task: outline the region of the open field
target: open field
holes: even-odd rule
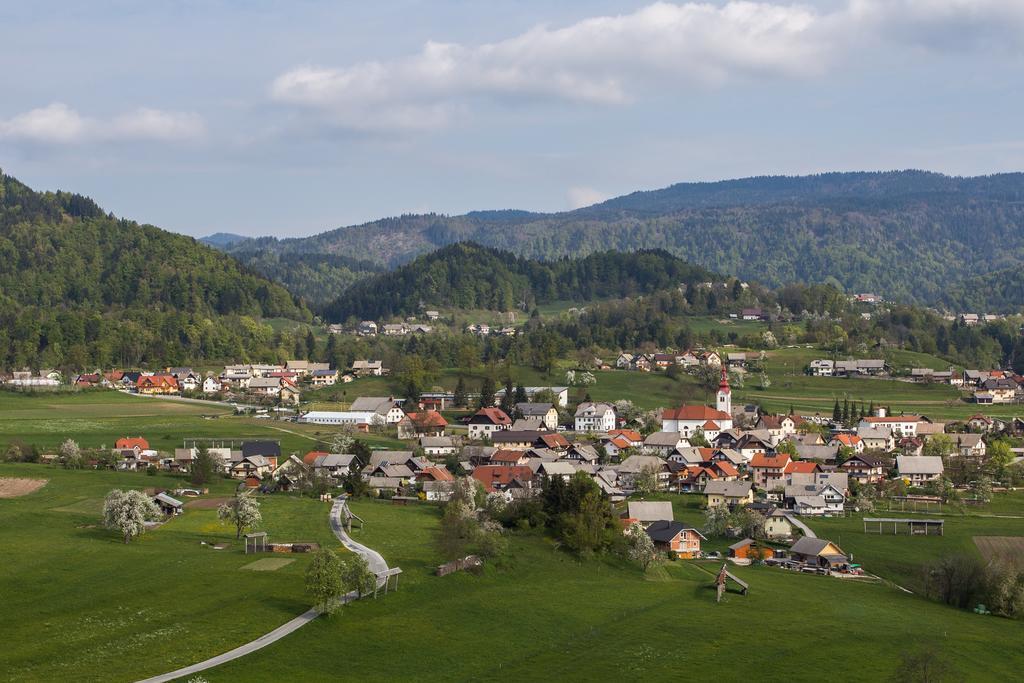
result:
[[[1024,563],[1024,536],[1007,537],[993,536],[976,536],[973,540],[982,556],[987,560],[1004,560],[1018,564]]]
[[[368,524],[356,539],[380,550],[388,561],[403,568],[399,591],[384,598],[356,603],[255,654],[209,672],[210,681],[350,678],[362,680],[391,680],[402,677],[424,680],[537,680],[678,679],[707,674],[721,680],[750,680],[750,669],[737,661],[737,648],[757,654],[757,667],[787,680],[819,680],[821,672],[805,666],[809,629],[818,627],[838,635],[815,640],[814,658],[825,660],[848,680],[878,681],[890,677],[902,653],[929,643],[948,653],[965,680],[1015,679],[1020,664],[1014,656],[1024,632],[1024,623],[960,612],[884,586],[797,574],[769,568],[738,568],[733,570],[752,585],[748,597],[731,594],[718,606],[708,586],[717,563],[670,562],[644,576],[637,568],[614,559],[577,560],[553,548],[550,540],[532,533],[512,538],[512,559],[487,567],[481,577],[458,573],[439,579],[430,572],[439,559],[432,544],[439,512],[428,506],[399,507],[362,501],[352,507]],[[415,643],[416,658],[399,662],[382,653],[380,644],[397,642]]]
[[[33,494],[0,502],[0,540],[8,550],[3,569],[4,618],[0,620],[0,666],[5,680],[132,681],[222,652],[266,632],[309,608],[301,586],[308,555],[288,556],[295,561],[274,571],[238,571],[250,562],[231,529],[218,523],[215,509],[190,509],[127,545],[99,525],[102,499],[111,489],[181,485],[179,478],[98,471],[68,471],[36,465],[0,465],[0,476],[46,478],[51,481]],[[262,498],[263,527],[274,541],[309,540],[340,548],[329,529],[327,505],[318,501],[281,496]],[[234,488],[234,482],[220,481],[213,486],[213,494],[222,496]],[[216,551],[199,543],[228,543],[228,549]]]
[[[248,417],[234,416],[229,407],[133,396],[114,391],[89,391],[47,394],[20,394],[0,391],[0,445],[16,438],[54,451],[65,438],[75,439],[83,448],[113,447],[116,438],[143,435],[154,449],[169,451],[181,446],[185,438],[238,439],[280,439],[283,453],[306,453],[322,441],[329,441],[335,430],[327,427]],[[364,440],[375,447],[392,447],[400,442],[384,437],[365,435]]]

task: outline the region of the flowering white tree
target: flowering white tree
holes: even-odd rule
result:
[[[108,494],[104,502],[103,513],[104,526],[109,529],[119,531],[123,536],[125,544],[129,543],[132,538],[141,534],[145,531],[145,522],[160,518],[160,512],[153,500],[142,492],[137,490],[121,490],[115,489]]]
[[[61,463],[65,468],[76,469],[81,467],[81,451],[79,445],[73,440],[69,438],[64,441],[60,446],[58,452]]]
[[[641,524],[635,521],[626,529],[625,534],[627,542],[627,552],[629,559],[636,562],[640,565],[645,572],[657,559],[657,552],[653,542]]]
[[[340,432],[334,436],[330,443],[331,453],[338,454],[345,454],[349,453],[354,440],[351,434],[344,432]]]
[[[225,523],[233,523],[236,527],[236,539],[240,537],[244,530],[254,528],[263,520],[259,508],[259,502],[249,494],[243,493],[235,496],[230,502],[222,504],[218,509],[218,518]]]

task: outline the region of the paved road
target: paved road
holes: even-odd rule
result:
[[[319,610],[313,608],[266,634],[252,641],[227,652],[199,663],[164,674],[145,679],[138,683],[165,683],[207,670],[250,654],[287,636],[316,618],[320,614]],[[342,514],[346,504],[344,499],[336,499],[330,514],[330,522],[334,534],[346,548],[365,557],[371,570],[377,573],[387,571],[388,567],[382,556],[377,552],[351,539],[345,531],[342,522]],[[340,602],[344,605],[359,598],[358,594],[353,591],[341,597]],[[378,585],[383,586],[385,579],[378,579]]]

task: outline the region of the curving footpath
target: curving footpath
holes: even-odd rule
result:
[[[285,637],[315,619],[320,613],[318,609],[313,608],[270,632],[252,641],[227,652],[199,663],[182,668],[172,672],[144,679],[138,683],[165,683],[209,669],[248,655]],[[379,575],[389,569],[383,557],[377,552],[353,540],[345,531],[342,516],[346,503],[345,498],[336,498],[329,517],[332,531],[345,548],[362,556],[367,560],[370,570]],[[355,590],[338,599],[342,605],[360,598]],[[378,578],[378,587],[383,586],[386,579]]]

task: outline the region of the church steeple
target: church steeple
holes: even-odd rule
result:
[[[731,417],[731,390],[728,381],[726,365],[721,365],[721,378],[717,395],[717,409],[725,413]]]

